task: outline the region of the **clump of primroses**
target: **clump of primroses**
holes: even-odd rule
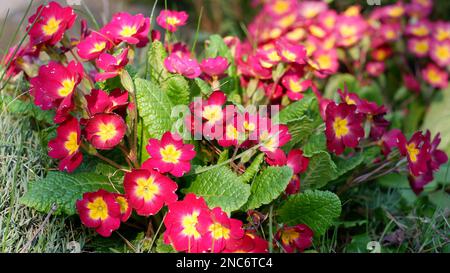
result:
[[[447,69],[450,62],[450,27],[448,22],[430,22],[427,18],[432,7],[425,1],[414,1],[375,8],[368,18],[364,18],[358,6],[352,6],[340,13],[330,9],[324,1],[271,0],[262,2],[262,10],[248,27],[249,40],[242,41],[236,37],[225,37],[224,44],[229,48],[231,56],[205,56],[201,59],[184,43],[170,40],[188,22],[187,12],[164,10],[156,17],[156,24],[166,32],[165,39],[145,15],[119,12],[101,29],[92,29],[82,20],[80,38],[72,37],[69,32],[78,17],[72,8],[53,2],[39,8],[29,19],[29,43],[20,48],[14,47],[8,51],[4,59],[9,63],[6,72],[8,76],[15,76],[23,71],[30,84],[29,92],[35,104],[43,110],[55,112],[56,136],[48,142],[48,156],[59,161],[58,170],[70,173],[75,172],[85,159],[95,157],[123,173],[122,186],[80,194],[75,206],[82,223],[104,237],[110,236],[131,218],[160,216],[159,223],[163,224],[162,241],[177,251],[196,253],[268,252],[270,246],[283,252],[302,252],[313,245],[314,230],[302,222],[290,227],[282,223],[274,224],[273,241],[269,243],[255,225],[244,223],[222,208],[208,206],[207,198],[179,190],[200,165],[223,157],[224,152],[233,152],[232,158],[219,164],[229,163],[235,174],[242,175],[252,162],[246,161],[257,154],[262,159],[257,168],[274,168],[268,166],[288,166],[293,173],[281,199],[302,193],[301,176],[310,169],[310,156],[291,141],[296,137],[288,125],[278,122],[277,111],[269,113],[255,109],[247,110],[237,106],[235,95],[225,91],[223,80],[235,73],[233,83],[242,87],[242,101],[246,106],[266,103],[281,109],[308,96],[317,99],[319,121],[324,123],[315,130],[324,134],[327,150],[337,157],[348,158],[368,146],[380,146],[381,153],[372,164],[393,163],[397,171],[407,169],[412,189],[418,195],[433,178],[433,173],[448,161],[447,155],[439,149],[440,135],[432,137],[430,132],[416,132],[408,139],[399,129],[391,129],[387,119],[388,107],[364,99],[346,88],[337,90],[340,100],[336,102],[321,95],[318,82],[338,72],[342,63],[361,69],[372,78],[380,76],[386,68],[385,63],[395,52],[393,41],[405,36],[409,53],[427,60],[426,66],[419,71],[403,72],[402,79],[408,89],[420,94],[421,86],[417,75],[434,88],[445,88],[448,81]],[[177,132],[163,130],[159,136],[140,127],[139,106],[136,101],[135,87],[129,66],[134,64],[136,51],[147,46],[151,42],[162,43],[166,54],[157,73],[199,84],[203,96],[191,100],[182,121],[187,133],[195,141],[188,141]],[[361,63],[341,53],[364,42],[372,46]],[[267,216],[256,210],[245,211],[261,224]],[[47,63],[41,63],[39,53],[45,53],[51,58]],[[401,17],[405,14],[414,19],[403,25]],[[119,165],[112,155],[114,151],[123,157]],[[152,221],[151,217],[148,222],[148,232],[152,237]],[[237,152],[242,152],[239,164],[234,162]],[[157,82],[167,90],[167,82]],[[151,136],[138,143],[148,132]],[[30,67],[40,65],[34,72]],[[198,154],[206,154],[204,161]],[[248,151],[250,158],[243,158]]]

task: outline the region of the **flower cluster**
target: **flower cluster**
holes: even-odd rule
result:
[[[267,252],[268,248],[268,242],[249,231],[245,231],[242,226],[242,222],[236,219],[231,218],[219,207],[209,209],[203,198],[195,196],[194,194],[187,194],[184,200],[172,203],[168,207],[168,212],[164,220],[166,230],[164,234],[164,242],[173,246],[176,251],[185,251],[190,253],[207,252],[217,253],[222,252],[228,253],[233,252],[252,252],[254,253]]]

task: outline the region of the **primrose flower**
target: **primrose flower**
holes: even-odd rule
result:
[[[128,48],[123,50],[116,56],[106,53],[102,53],[96,60],[96,64],[98,68],[102,69],[104,72],[97,73],[95,76],[95,81],[103,81],[110,78],[113,78],[119,75],[124,68],[129,62],[128,55]]]
[[[1,58],[0,64],[6,69],[6,76],[8,77],[15,76],[21,72],[21,71],[25,71],[27,74],[27,69],[39,56],[40,50],[40,46],[35,46],[31,44],[26,45],[21,47],[17,49],[17,46],[11,47],[5,55]],[[9,62],[9,68],[7,66]]]
[[[296,251],[301,252],[305,251],[303,250],[312,246],[312,241],[314,233],[306,224],[300,224],[295,226],[289,227],[284,227],[278,230],[274,237],[275,241],[280,243],[284,251],[288,253],[292,253]]]
[[[154,215],[160,211],[164,204],[168,205],[177,200],[178,198],[175,192],[177,189],[177,184],[169,178],[154,170],[142,169],[137,169],[125,174],[124,181],[125,196],[126,196],[131,207],[136,210],[137,214],[144,216]]]
[[[408,50],[416,56],[419,57],[426,57],[428,54],[430,50],[430,39],[428,38],[410,38],[407,43]]]
[[[44,43],[52,46],[61,41],[66,30],[71,28],[75,21],[77,16],[76,15],[71,7],[62,7],[57,2],[52,1],[48,5],[44,6],[43,5],[39,6],[35,14],[29,18],[29,24],[27,28],[31,44],[36,45],[42,44]]]
[[[82,223],[89,228],[95,228],[97,233],[104,237],[109,237],[113,231],[118,229],[120,227],[121,217],[121,208],[114,195],[102,189],[101,189],[96,192],[92,192],[84,193],[82,199],[76,201],[76,208]]]
[[[419,81],[415,78],[415,76],[409,73],[405,73],[402,77],[404,85],[409,90],[418,93],[420,92],[421,88]]]
[[[201,117],[203,121],[202,130],[203,134],[208,138],[213,139],[218,139],[222,137],[223,133],[222,129],[225,118],[225,114],[223,108],[227,100],[226,96],[223,92],[219,91],[214,91],[207,100],[203,100],[200,109],[194,105],[194,115]]]
[[[223,253],[268,253],[268,242],[255,234],[253,232],[247,231],[241,239],[237,240],[231,240],[227,243]]]
[[[438,133],[431,142],[431,146],[430,151],[431,159],[430,166],[433,171],[437,171],[441,165],[445,164],[448,160],[448,158],[447,154],[443,151],[438,149],[438,147],[441,141],[440,134]],[[427,130],[425,137],[429,142],[431,138],[431,132]]]
[[[385,66],[384,62],[368,62],[366,65],[366,70],[369,75],[373,77],[377,77],[381,75],[385,70]]]
[[[401,25],[398,23],[391,23],[387,24],[384,24],[380,27],[379,32],[380,30],[381,34],[385,40],[385,41],[392,42],[396,41],[400,37],[401,33]]]
[[[366,30],[367,24],[364,19],[360,16],[341,16],[337,19],[337,23],[336,27],[338,35],[337,42],[337,46],[348,47],[352,46],[360,40],[365,30]]]
[[[106,34],[108,37],[112,37],[116,44],[120,42],[125,42],[129,44],[135,45],[140,48],[141,47],[145,47],[149,41],[150,19],[145,17],[141,14],[134,15],[134,16],[124,12],[121,12],[114,14],[112,19],[107,25],[102,28],[101,32]]]
[[[108,50],[112,48],[112,43],[109,37],[104,34],[96,32],[92,32],[92,33],[78,43],[77,48],[78,55],[82,58],[86,60],[92,60],[97,58],[103,53]]]
[[[433,42],[431,45],[430,54],[430,58],[438,65],[444,68],[450,65],[450,39],[449,41],[441,42]]]
[[[97,114],[88,120],[85,128],[85,132],[86,138],[95,148],[103,150],[110,150],[121,142],[125,134],[126,130],[126,125],[122,117],[116,114],[112,113],[111,114],[101,113],[102,114]]]
[[[191,166],[190,161],[195,157],[196,153],[192,144],[184,144],[180,136],[176,134],[172,134],[171,132],[165,132],[160,141],[156,139],[150,139],[146,148],[150,156],[148,160],[144,162],[142,166],[143,168],[154,169],[162,173],[169,173],[177,177],[181,177],[186,173],[190,171]]]
[[[132,210],[131,206],[130,206],[128,201],[125,195],[115,193],[113,194],[117,203],[119,204],[120,208],[120,218],[121,222],[126,222],[129,218],[131,216]]]
[[[433,39],[439,42],[448,41],[450,40],[450,22],[439,21],[434,24]]]
[[[298,9],[298,5],[296,0],[270,0],[272,1],[268,1],[268,3],[264,5],[264,8],[266,12],[275,17],[279,17]]]
[[[210,212],[203,198],[198,197],[191,193],[190,193],[185,196],[184,201],[173,202],[168,205],[168,211],[164,220],[164,224],[166,228],[164,235],[164,243],[172,245],[176,251],[185,251],[192,253],[204,252],[210,249],[212,242],[210,236],[204,236],[203,231],[207,230],[211,222]]]
[[[175,53],[173,53],[165,59],[164,64],[167,70],[172,73],[177,73],[182,75],[188,78],[193,79],[199,77],[201,73],[201,69],[197,61],[185,55],[180,56]]]
[[[301,45],[291,43],[286,39],[280,39],[275,42],[275,46],[278,54],[281,57],[282,61],[289,63],[294,63],[303,64],[305,63],[306,51],[305,47]]]
[[[87,109],[90,116],[94,116],[95,114],[106,113],[111,113],[115,110],[125,107],[128,103],[128,92],[117,89],[113,90],[110,94],[102,90],[98,89],[93,89],[90,94],[85,96],[87,103]]]
[[[432,31],[432,27],[431,23],[425,20],[421,20],[414,23],[408,24],[406,27],[406,33],[415,37],[426,37],[430,35]]]
[[[406,142],[406,139],[401,137],[399,140],[399,150],[402,155],[407,157],[409,167],[410,171],[413,176],[418,176],[428,171],[428,162],[431,158],[430,151],[431,146],[428,139],[419,131],[418,132],[414,133],[410,140]]]
[[[223,57],[219,56],[215,58],[209,58],[205,59],[200,63],[200,67],[203,73],[204,73],[213,78],[217,78],[223,74],[227,69],[229,64],[227,59]]]
[[[287,95],[290,99],[295,101],[303,98],[303,92],[307,91],[309,87],[313,84],[311,80],[305,80],[298,76],[298,73],[292,72],[288,72],[283,76],[282,81],[281,80],[283,86],[287,89]]]
[[[364,137],[364,130],[362,126],[363,116],[362,114],[356,112],[357,107],[354,105],[350,105],[343,103],[337,105],[334,103],[328,103],[326,110],[326,128],[325,132],[327,139],[327,148],[338,155],[344,152],[345,147],[349,147],[353,148],[358,145],[360,138]]]
[[[332,50],[326,51],[318,50],[313,53],[312,57],[315,63],[318,66],[316,71],[315,72],[316,75],[321,78],[325,77],[327,75],[336,73],[339,67],[338,59],[336,50]]]
[[[77,119],[70,117],[65,122],[61,123],[57,129],[57,136],[48,142],[49,150],[48,155],[53,158],[60,160],[59,166],[59,170],[63,171],[72,172],[81,164],[83,156],[79,149],[81,141],[80,125]]]
[[[230,118],[226,118],[225,123],[223,135],[224,136],[217,140],[218,144],[223,147],[237,146],[241,144],[245,139],[245,132],[246,130],[244,126],[245,121],[245,117],[243,115],[232,113],[232,116]],[[228,107],[224,110],[226,111],[229,110]],[[232,110],[234,113],[234,108],[230,107]],[[224,115],[227,116],[227,114]]]
[[[244,235],[244,231],[242,228],[242,221],[230,218],[227,215],[219,206],[211,210],[210,215],[211,221],[206,225],[200,226],[206,230],[200,231],[204,233],[203,237],[210,237],[205,240],[211,242],[210,248],[212,253],[218,253],[222,251],[228,243],[228,244],[234,240],[238,240],[242,239]]]
[[[273,125],[274,124],[269,124],[268,128],[258,128],[258,142],[261,146],[259,149],[263,152],[267,153],[270,152],[275,152],[278,148],[283,146],[292,139],[287,126],[283,124],[279,124]]]
[[[303,156],[303,151],[299,149],[294,149],[289,152],[287,157],[283,150],[279,149],[273,153],[267,153],[266,161],[269,165],[274,166],[288,166],[293,170],[293,174],[297,174],[305,172],[308,167],[309,163],[309,159]]]
[[[433,63],[429,63],[422,71],[422,76],[424,80],[432,86],[439,89],[443,89],[447,87],[448,83],[448,75],[446,71],[440,68],[434,64]]]
[[[372,59],[375,61],[384,61],[388,58],[393,54],[391,47],[387,46],[381,46],[372,50],[371,55]]]
[[[178,28],[178,27],[183,26],[186,24],[188,18],[188,14],[186,12],[182,11],[181,12],[168,10],[162,10],[156,20],[157,24],[163,28],[171,32],[176,32]]]
[[[31,87],[30,94],[35,98],[35,104],[44,110],[48,110],[56,108],[56,113],[54,121],[57,123],[63,122],[74,105],[73,100],[73,94],[75,89],[80,82],[83,76],[83,68],[81,64],[71,60],[67,67],[52,61],[48,64],[40,67],[38,75],[30,80]]]
[[[392,129],[391,131],[385,132],[381,138],[380,143],[381,141],[381,147],[382,151],[385,156],[388,156],[394,148],[398,148],[400,143],[400,140],[405,138],[402,132],[398,129]]]

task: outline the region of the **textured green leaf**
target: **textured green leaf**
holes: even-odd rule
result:
[[[220,35],[214,34],[216,35],[211,35],[208,40],[209,42],[207,47],[206,48],[205,53],[206,57],[211,58],[218,57],[216,56],[221,56],[226,58],[230,61],[232,61],[232,56],[230,50],[225,43],[223,39]]]
[[[208,95],[212,93],[212,87],[207,83],[203,80],[199,78],[197,78],[194,80],[200,91],[203,95]]]
[[[155,138],[160,139],[165,132],[170,131],[174,122],[175,122],[171,116],[171,113],[173,105],[165,92],[163,92],[160,88],[150,81],[140,79],[136,79],[135,83],[136,87],[136,93],[138,112],[143,121],[143,126],[144,130],[142,143],[146,144],[149,137],[150,138]],[[147,152],[146,154],[145,150],[142,154],[145,161]],[[145,145],[143,145],[142,149],[145,149]]]
[[[278,118],[279,123],[286,124],[292,122],[293,122],[304,119],[305,117],[309,115],[308,111],[311,110],[314,104],[317,104],[317,100],[314,96],[308,95],[301,100],[295,102],[289,105],[278,113],[274,118],[275,121]]]
[[[291,168],[287,166],[279,167],[275,167],[271,166],[264,170],[254,181],[251,186],[251,194],[249,199],[245,207],[246,210],[258,208],[262,205],[268,204],[279,196],[286,188],[293,174]]]
[[[312,191],[308,190],[303,193],[291,196],[281,207],[277,212],[279,216],[279,222],[283,223],[287,225],[306,224],[318,235],[324,234],[328,228],[332,225],[334,221],[341,214],[341,203],[337,195],[331,192],[325,191],[317,191],[319,190]]]
[[[162,86],[163,89],[166,93],[173,105],[185,105],[189,104],[190,98],[190,96],[189,85],[187,81],[183,76],[179,75],[172,75],[174,76],[170,76],[167,80]]]
[[[338,97],[337,90],[340,89],[344,90],[344,86],[348,86],[347,87],[350,92],[354,92],[354,91],[359,89],[359,84],[357,80],[353,75],[349,74],[335,74],[330,77],[327,82],[324,93],[324,97],[332,99],[337,99]]]
[[[310,159],[307,171],[302,175],[301,179],[302,189],[318,189],[326,185],[330,181],[336,178],[338,173],[337,168],[335,164],[332,160],[330,155],[326,151],[322,151],[313,155]]]
[[[348,158],[336,157],[334,157],[334,161],[336,165],[337,173],[337,177],[338,177],[354,169],[364,162],[364,153],[358,153]]]
[[[322,151],[327,151],[326,142],[326,137],[324,133],[322,132],[323,133],[312,135],[308,140],[303,147],[303,150],[304,156],[309,157],[313,156],[313,155]]]
[[[157,83],[160,83],[165,80],[168,76],[168,72],[164,65],[164,61],[167,56],[166,51],[162,43],[158,41],[154,41],[150,46],[148,53],[148,60],[147,67],[149,75],[151,80]]]
[[[218,206],[228,213],[239,209],[246,203],[250,194],[250,186],[242,182],[236,174],[227,167],[221,166],[202,173],[196,177],[189,188],[184,191],[187,192],[191,192],[203,197],[211,209]]]
[[[64,172],[54,171],[56,172],[49,172],[45,178],[29,183],[28,190],[22,198],[20,199],[22,203],[39,211],[44,212],[49,212],[54,204],[58,205],[55,214],[64,213],[68,215],[72,215],[75,214],[75,206],[76,200],[81,199],[83,193],[88,192],[96,191],[100,189],[111,191],[115,190],[107,178],[96,173],[86,173],[68,174]]]
[[[255,157],[250,165],[246,170],[240,177],[241,181],[245,183],[249,183],[255,176],[259,170],[262,163],[264,159],[264,153],[260,153]]]

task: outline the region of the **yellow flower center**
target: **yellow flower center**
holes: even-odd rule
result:
[[[344,37],[347,37],[356,35],[357,31],[357,30],[356,26],[347,25],[343,25],[339,30],[340,34]]]
[[[234,140],[238,139],[239,135],[239,133],[237,129],[232,125],[228,125],[226,129],[226,135],[228,140]]]
[[[271,51],[267,56],[269,60],[273,62],[277,62],[280,61],[280,57],[276,51],[275,50],[271,50]]]
[[[98,43],[95,43],[93,49],[92,47],[91,53],[93,53],[100,52],[105,49],[106,45],[106,42],[102,42]]]
[[[428,52],[429,46],[428,42],[425,40],[423,41],[418,41],[415,46],[415,49],[416,53],[423,54]]]
[[[435,36],[438,41],[443,41],[450,38],[450,31],[447,31],[443,29],[438,29],[436,34]]]
[[[168,25],[175,26],[180,23],[180,20],[176,17],[172,16],[168,16],[170,17],[167,17],[166,22]]]
[[[144,202],[151,201],[154,197],[154,196],[160,192],[158,185],[154,183],[154,177],[150,176],[149,178],[140,178],[136,180],[137,186],[135,192],[136,196],[140,197],[144,199]]]
[[[416,162],[418,158],[417,157],[420,151],[417,149],[415,144],[413,143],[409,143],[411,144],[408,144],[406,148],[407,148],[407,153],[408,151],[409,158],[412,162]]]
[[[320,68],[323,69],[327,69],[331,68],[332,61],[330,56],[325,54],[321,55],[317,58],[317,63],[318,63]]]
[[[169,163],[177,164],[181,155],[181,151],[177,149],[176,148],[174,145],[170,144],[168,145],[167,145],[163,148],[160,149],[160,153],[162,157],[162,161]]]
[[[429,29],[425,26],[421,25],[423,26],[420,26],[413,28],[412,33],[417,36],[424,36],[428,35],[429,31]]]
[[[286,28],[292,25],[296,20],[296,16],[295,14],[291,14],[287,16],[285,16],[280,20],[279,24],[284,28]]]
[[[277,147],[277,143],[275,139],[275,137],[268,135],[270,134],[266,131],[264,131],[261,135],[260,137],[262,146],[268,150],[270,151],[274,151]]]
[[[288,245],[292,242],[299,238],[299,233],[292,229],[288,229],[284,231],[283,230],[281,237],[282,242],[284,245]]]
[[[98,220],[99,219],[103,221],[107,219],[108,217],[108,208],[106,203],[103,199],[102,197],[96,197],[93,202],[88,202],[87,207],[89,210],[89,217],[94,220]]]
[[[65,149],[69,152],[69,155],[71,155],[78,151],[79,146],[78,141],[78,136],[77,132],[71,132],[68,137],[66,142],[64,144]]]
[[[289,89],[293,92],[297,93],[302,91],[302,87],[300,82],[292,80],[290,80],[289,83]]]
[[[230,230],[219,223],[215,223],[211,225],[210,225],[208,229],[211,233],[213,238],[216,240],[220,239],[222,238],[226,240],[230,238]]]
[[[199,213],[198,211],[194,211],[192,214],[184,216],[182,220],[182,224],[183,228],[182,233],[187,236],[192,236],[196,239],[200,238],[200,236],[201,236],[196,227],[198,220]]]
[[[448,60],[450,57],[450,48],[448,46],[444,45],[439,45],[436,50],[436,55],[442,60]]]
[[[104,142],[112,139],[117,135],[117,131],[115,125],[112,123],[101,123],[98,128],[98,130],[97,134],[100,138],[100,140]]]
[[[124,26],[120,33],[121,36],[126,37],[130,37],[136,34],[137,33],[137,29],[136,26]]]
[[[303,38],[304,38],[306,33],[304,29],[300,28],[296,28],[288,33],[286,35],[289,40],[293,40],[297,41],[302,39]]]
[[[348,123],[347,119],[343,119],[339,117],[336,117],[335,121],[334,119],[333,127],[335,134],[337,138],[341,138],[349,133]]]
[[[56,18],[52,16],[42,28],[43,31],[46,36],[50,36],[54,34],[58,31],[61,21],[62,20],[56,20]]]
[[[434,69],[430,69],[427,73],[428,79],[431,83],[436,84],[440,83],[442,79],[440,74]]]
[[[58,94],[62,97],[65,97],[69,95],[73,92],[75,85],[75,81],[72,79],[66,79],[62,81],[62,87],[58,90]]]
[[[244,121],[243,124],[244,129],[251,132],[252,130],[253,132],[256,128],[256,125],[254,123],[250,123],[246,121]]]
[[[288,61],[293,62],[296,60],[297,56],[296,54],[288,50],[283,50],[282,53],[283,57],[287,59]]]
[[[128,203],[126,199],[124,197],[120,196],[116,198],[116,200],[118,203],[120,207],[120,210],[122,214],[126,212],[128,209]]]
[[[311,26],[310,26],[309,30],[313,36],[315,36],[319,38],[323,38],[326,34],[324,30],[321,28],[317,26],[313,25]]]
[[[221,106],[215,105],[211,106],[206,106],[204,109],[203,113],[203,117],[209,121],[209,122],[214,124],[215,123],[221,120],[223,116],[223,114]]]
[[[289,2],[285,0],[278,0],[280,1],[276,1],[273,7],[273,9],[277,14],[281,14],[286,13],[289,7]]]
[[[398,17],[402,15],[403,15],[404,11],[403,7],[399,6],[398,6],[391,8],[389,11],[389,15],[392,17]]]

